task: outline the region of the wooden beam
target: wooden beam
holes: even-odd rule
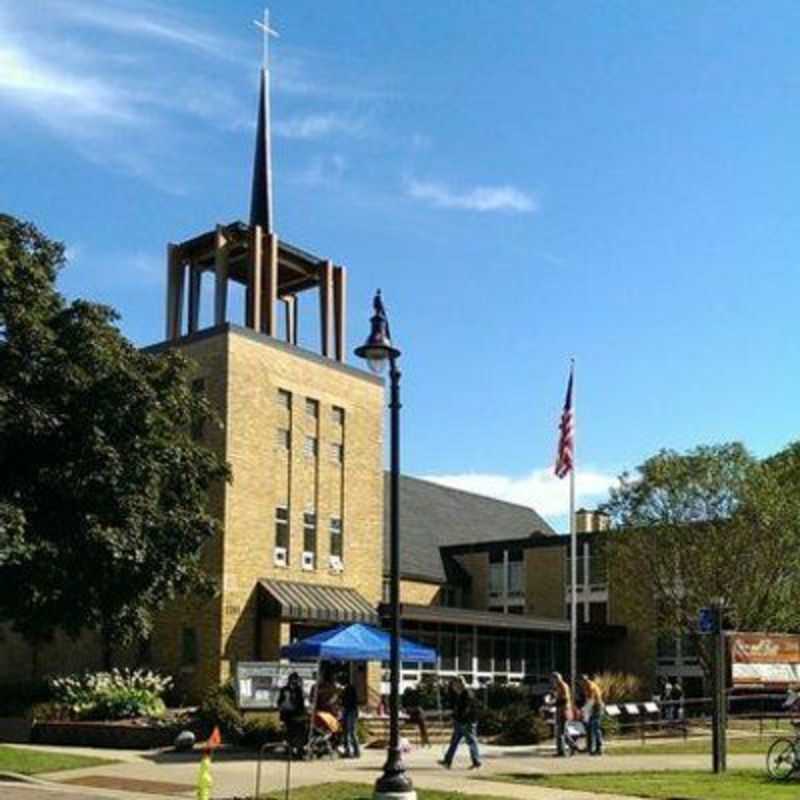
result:
[[[319,279],[320,319],[321,349],[322,355],[326,357],[332,357],[332,339],[331,335],[333,298],[333,264],[330,260],[323,262],[320,268]]]
[[[346,271],[344,267],[336,265],[333,272],[333,299],[334,317],[333,321],[334,333],[335,359],[341,362],[346,362]]]
[[[199,325],[200,303],[202,279],[202,271],[193,264],[189,263],[189,286],[188,329],[189,335],[197,332]]]
[[[263,262],[263,249],[264,241],[263,228],[259,225],[255,225],[252,230],[251,249],[251,259],[247,276],[246,307],[246,326],[257,331],[261,330],[262,317],[261,313],[262,307],[262,284]]]
[[[179,251],[178,246],[173,243],[168,243],[166,253],[166,295],[165,318],[165,340],[169,340],[173,338],[175,314],[175,303],[176,281],[177,275],[175,267],[176,258]]]
[[[298,321],[297,314],[297,299],[295,295],[288,295],[281,298],[285,308],[285,338],[288,343],[295,345],[297,344]]]
[[[262,299],[262,332],[273,337],[278,337],[278,320],[277,309],[278,287],[278,259],[279,241],[277,235],[273,233],[267,233],[265,237],[265,251],[263,261]]]
[[[227,243],[223,226],[217,225],[215,234],[214,253],[215,277],[215,302],[214,325],[221,325],[226,321],[227,311],[228,279],[228,258]]]
[[[171,317],[171,330],[168,338],[173,339],[179,339],[182,333],[182,327],[184,300],[185,276],[185,266],[183,260],[181,248],[173,248],[171,252],[171,261],[172,281],[171,306],[172,310]]]

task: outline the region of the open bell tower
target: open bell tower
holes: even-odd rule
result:
[[[166,340],[173,341],[198,332],[203,279],[211,277],[215,284],[213,322],[215,326],[228,322],[228,282],[233,281],[245,286],[245,327],[297,345],[299,323],[297,297],[301,292],[317,289],[319,297],[320,355],[342,362],[346,361],[346,272],[344,267],[280,240],[273,226],[273,210],[270,105],[270,73],[266,57],[262,66],[249,224],[239,221],[223,224],[180,243],[171,243],[167,245]],[[278,331],[278,301],[284,305],[285,329]],[[270,32],[265,25],[265,37]]]

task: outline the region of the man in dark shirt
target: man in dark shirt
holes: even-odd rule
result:
[[[461,678],[455,677],[450,684],[450,690],[452,702],[454,728],[449,747],[443,759],[439,763],[447,768],[451,767],[453,759],[462,738],[467,742],[472,762],[472,770],[481,767],[481,762],[477,739],[477,708],[473,694],[465,685]]]
[[[358,698],[356,689],[351,681],[347,678],[341,697],[343,720],[345,733],[344,746],[344,757],[360,758],[360,746],[357,729],[359,714]]]

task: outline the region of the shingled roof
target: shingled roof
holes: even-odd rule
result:
[[[446,576],[440,548],[453,545],[524,538],[534,533],[555,534],[554,530],[531,508],[448,487],[409,476],[400,476],[401,576],[444,582]],[[389,473],[385,473],[384,536],[384,563],[386,573],[389,568]]]

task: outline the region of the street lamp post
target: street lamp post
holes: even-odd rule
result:
[[[390,664],[390,734],[386,760],[381,777],[376,781],[374,799],[416,800],[416,794],[402,758],[400,747],[399,722],[400,638],[401,633],[399,579],[399,487],[400,465],[399,439],[400,427],[400,372],[396,365],[401,352],[391,344],[388,320],[379,289],[373,301],[374,314],[371,319],[371,330],[366,342],[355,350],[356,355],[366,360],[370,369],[377,373],[383,372],[389,365],[391,426],[390,459],[390,603],[391,631]]]

